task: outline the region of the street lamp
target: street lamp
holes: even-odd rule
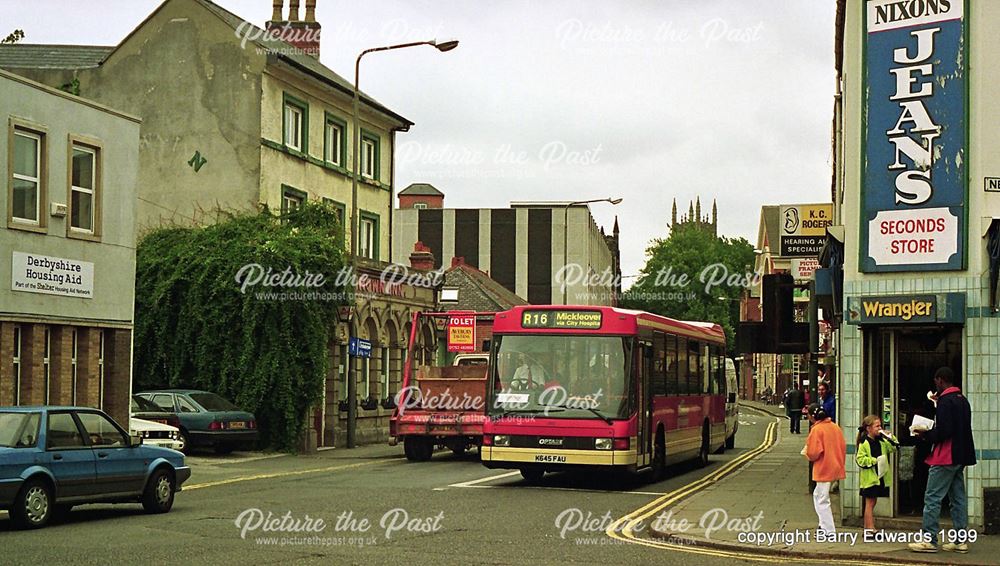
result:
[[[564,266],[563,270],[565,279],[566,274],[566,269],[568,265],[568,209],[573,206],[601,202],[607,202],[613,205],[616,205],[622,202],[623,198],[609,198],[587,200],[571,202],[563,206],[564,210]],[[562,304],[567,304],[567,282],[564,280],[562,284],[563,290]]]
[[[358,229],[358,189],[357,185],[360,174],[360,162],[362,155],[362,145],[360,137],[359,96],[359,75],[361,59],[369,53],[426,45],[434,47],[443,53],[458,47],[458,40],[447,40],[440,42],[436,40],[429,40],[392,45],[367,49],[361,52],[356,59],[353,95],[353,116],[354,132],[352,145],[354,149],[353,161],[351,215],[350,235],[351,239],[350,269],[352,286],[356,269],[356,258],[358,251],[357,233]],[[348,414],[347,447],[354,448],[356,443],[356,422],[357,416],[356,395],[356,382],[351,361],[352,359],[349,353],[346,366],[348,381]]]

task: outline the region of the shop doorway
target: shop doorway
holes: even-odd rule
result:
[[[949,366],[958,378],[958,386],[962,387],[962,326],[940,326],[907,328],[893,327],[875,327],[865,332],[866,371],[862,399],[863,415],[874,414],[882,416],[883,423],[900,441],[901,447],[895,456],[893,470],[894,486],[891,492],[892,506],[882,508],[884,514],[900,517],[921,517],[924,492],[926,487],[928,468],[924,462],[931,447],[910,436],[908,428],[915,414],[933,418],[933,405],[927,398],[928,391],[934,391],[933,376],[938,367]],[[858,423],[841,423],[846,427],[855,427]]]

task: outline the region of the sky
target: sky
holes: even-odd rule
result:
[[[355,56],[365,48],[428,39],[459,39],[459,47],[444,54],[426,46],[373,54],[363,59],[360,88],[416,125],[397,136],[396,190],[415,182],[431,183],[445,194],[446,208],[506,207],[510,201],[624,199],[617,207],[603,202],[590,206],[596,221],[609,232],[617,214],[620,223],[622,268],[627,288],[642,267],[650,241],[667,236],[673,198],[682,214],[699,195],[706,215],[718,201],[719,233],[756,240],[761,205],[830,201],[831,127],[835,77],[833,54],[835,4],[834,0],[651,0],[609,1],[511,0],[317,0],[317,20],[323,25],[320,62],[351,80]],[[115,45],[161,3],[155,0],[0,0],[0,35],[23,28],[26,43]],[[220,5],[261,27],[271,14],[271,0],[216,0]]]

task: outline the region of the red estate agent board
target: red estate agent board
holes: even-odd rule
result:
[[[476,317],[474,312],[465,313],[454,312],[449,313],[447,331],[448,352],[476,352],[476,341],[475,337],[476,331]]]

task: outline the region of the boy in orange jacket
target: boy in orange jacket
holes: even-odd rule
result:
[[[807,438],[805,454],[809,461],[813,462],[812,478],[816,485],[813,495],[814,506],[819,522],[819,529],[828,534],[834,534],[836,530],[829,495],[832,482],[845,479],[846,442],[842,431],[838,425],[831,420],[819,403],[811,403],[808,408],[808,416],[812,426]]]

